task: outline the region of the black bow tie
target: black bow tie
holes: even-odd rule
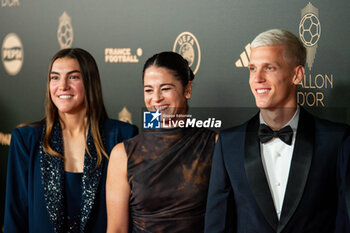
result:
[[[260,141],[263,143],[270,141],[272,138],[277,137],[287,144],[290,145],[292,144],[293,132],[292,128],[289,125],[277,131],[272,130],[270,127],[265,124],[260,124],[258,134]]]

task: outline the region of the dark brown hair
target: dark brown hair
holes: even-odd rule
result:
[[[183,58],[180,54],[174,52],[170,52],[166,51],[167,52],[162,52],[154,55],[147,60],[143,68],[143,78],[144,76],[145,70],[151,66],[166,68],[173,72],[175,77],[179,80],[180,80],[184,88],[188,83],[188,82],[193,80],[194,78],[194,74],[188,64],[187,60]]]

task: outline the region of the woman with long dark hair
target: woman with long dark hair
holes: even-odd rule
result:
[[[108,156],[112,148],[118,143],[133,136],[137,133],[137,128],[129,124],[109,119],[103,102],[100,78],[98,68],[94,59],[87,51],[77,48],[60,50],[53,57],[49,66],[44,119],[38,122],[24,125],[13,130],[8,161],[6,198],[5,207],[5,232],[31,233],[48,232],[102,232],[106,230],[105,184],[108,160]]]
[[[108,171],[108,176],[106,185],[107,197],[108,233],[147,232],[167,233],[184,232],[203,232],[205,207],[211,166],[212,154],[214,148],[216,133],[204,128],[188,128],[174,127],[173,123],[171,128],[166,128],[164,124],[160,129],[148,130],[133,138],[117,145],[112,151]],[[192,81],[194,76],[187,62],[181,55],[171,52],[163,52],[153,56],[146,61],[143,71],[144,101],[148,111],[156,111],[161,114],[161,121],[174,122],[186,121],[186,116],[188,109],[187,102],[192,93]]]

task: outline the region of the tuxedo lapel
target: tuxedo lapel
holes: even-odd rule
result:
[[[256,201],[267,221],[271,225],[274,230],[277,230],[278,220],[276,212],[271,194],[266,177],[261,158],[260,149],[260,145],[257,132],[258,132],[259,122],[258,115],[257,115],[249,121],[247,127],[246,135],[245,152],[245,168],[249,184],[254,196]]]
[[[290,169],[289,176],[284,199],[280,220],[278,228],[278,232],[281,232],[287,224],[293,215],[295,211],[301,200],[308,177],[314,150],[313,148],[315,135],[314,128],[314,122],[313,117],[304,110],[305,109],[300,108],[300,114],[296,138]]]

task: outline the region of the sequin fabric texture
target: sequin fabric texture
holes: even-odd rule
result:
[[[93,207],[94,201],[102,172],[103,163],[96,169],[95,169],[97,161],[96,154],[96,150],[89,130],[87,138],[87,145],[91,156],[85,151],[83,178],[82,176],[82,207],[80,216],[71,216],[68,220],[65,214],[65,209],[64,204],[65,198],[63,194],[64,182],[64,163],[62,159],[56,156],[50,155],[44,152],[42,142],[40,144],[40,160],[42,181],[47,210],[54,227],[55,232],[59,233],[64,232],[83,232],[90,213]],[[60,124],[55,122],[52,132],[50,145],[54,150],[63,155],[63,143]],[[43,127],[42,139],[45,132],[45,127]],[[105,140],[102,136],[103,143]]]

